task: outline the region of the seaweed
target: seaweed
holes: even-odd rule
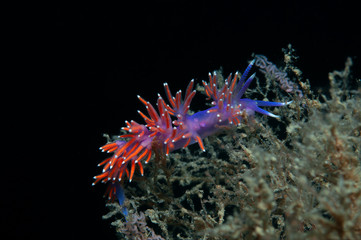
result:
[[[310,81],[302,78],[302,72],[291,63],[294,52],[289,45],[288,50],[284,50],[286,66],[294,72],[292,78],[284,74],[286,68],[277,68],[280,73],[276,76],[287,76],[290,88],[283,87],[278,78],[264,70],[260,72],[265,75],[256,78],[257,87],[247,91],[246,95],[265,100],[271,98],[286,103],[291,96],[294,101],[286,108],[275,109],[275,114],[282,116],[279,120],[260,116],[246,118],[242,125],[236,128],[225,128],[223,133],[204,139],[206,152],[202,152],[197,145],[173,152],[166,158],[160,154],[144,170],[145,179],[126,185],[126,204],[129,211],[129,217],[123,217],[119,203],[109,204],[111,212],[104,217],[113,219],[112,224],[119,236],[128,239],[330,239],[361,239],[361,120],[360,81],[351,76],[352,58],[347,58],[344,70],[331,72],[329,78],[330,83],[329,96],[315,94],[311,89]],[[197,90],[204,90],[202,86],[198,86]]]

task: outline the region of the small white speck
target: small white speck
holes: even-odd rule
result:
[[[280,118],[280,116],[270,113],[268,115],[275,118]]]

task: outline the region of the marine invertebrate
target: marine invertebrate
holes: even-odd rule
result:
[[[237,71],[233,77],[231,73],[221,86],[217,86],[217,73],[209,74],[209,82],[203,81],[203,85],[208,98],[212,100],[213,107],[196,113],[192,115],[188,114],[191,102],[196,93],[193,89],[194,80],[190,80],[183,100],[181,89],[173,96],[167,83],[163,83],[169,104],[166,104],[162,97],[158,93],[157,110],[153,107],[153,105],[138,95],[138,99],[145,105],[148,116],[140,111],[137,112],[143,117],[146,124],[141,124],[134,121],[126,122],[126,127],[121,128],[129,133],[121,135],[114,141],[104,145],[100,149],[109,153],[113,153],[113,155],[101,162],[98,166],[104,166],[102,173],[94,177],[95,181],[93,185],[100,181],[104,183],[110,182],[107,192],[108,198],[113,201],[119,193],[117,186],[122,180],[125,173],[131,182],[134,175],[136,165],[138,165],[141,175],[145,174],[142,163],[148,163],[155,149],[160,150],[167,155],[172,151],[180,148],[184,148],[193,143],[198,143],[199,147],[205,152],[205,148],[202,139],[215,133],[221,131],[223,127],[231,125],[240,125],[243,118],[248,115],[252,115],[256,112],[273,117],[279,117],[259,107],[269,107],[284,106],[290,103],[272,102],[242,98],[244,94],[254,78],[255,74],[248,76],[255,61],[254,59],[248,66],[240,78]]]
[[[279,82],[281,89],[289,93],[293,92],[297,94],[299,98],[303,98],[303,92],[299,88],[296,83],[292,81],[285,70],[287,69],[280,70],[275,64],[268,60],[266,56],[262,55],[255,55],[255,66],[259,67],[260,71],[265,74],[269,75],[272,79],[274,79],[278,82]],[[301,72],[297,69],[291,69],[298,74]],[[285,58],[287,56],[290,58],[289,55],[285,54]]]
[[[141,177],[133,178],[135,183],[126,185],[127,198],[123,204],[113,203],[106,204],[110,211],[104,218],[110,219],[120,239],[135,239],[125,227],[125,223],[132,221],[132,217],[143,212],[148,226],[158,235],[166,239],[307,239],[359,239],[361,231],[361,208],[360,135],[361,112],[359,111],[361,91],[359,78],[353,78],[352,59],[348,59],[344,70],[329,73],[330,96],[319,96],[313,92],[309,81],[300,82],[305,97],[282,112],[282,119],[276,121],[272,118],[257,118],[257,122],[244,119],[239,127],[224,127],[230,130],[207,137],[203,141],[206,152],[202,152],[196,144],[179,151],[172,152],[167,158],[162,152],[164,143],[155,141],[149,166],[144,169],[147,177],[143,182]],[[261,97],[287,102],[288,96],[281,87],[275,87],[272,76],[265,74],[265,79],[254,79],[252,85],[245,95],[250,98]],[[225,81],[221,72],[217,70],[217,83],[220,89]],[[206,94],[204,87],[197,86],[197,91]],[[124,206],[128,208],[128,215],[124,218]],[[119,187],[117,180],[114,185]]]

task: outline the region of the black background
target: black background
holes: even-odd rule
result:
[[[135,110],[144,108],[135,95],[139,95],[154,103],[159,92],[164,95],[162,82],[168,82],[172,90],[184,89],[193,77],[198,83],[207,78],[208,72],[223,67],[224,73],[243,71],[253,53],[266,55],[273,63],[281,63],[283,59],[282,49],[291,43],[296,50],[299,57],[298,65],[316,90],[328,85],[327,75],[329,71],[343,69],[346,57],[352,56],[355,64],[359,66],[360,22],[357,7],[344,1],[269,1],[265,2],[251,1],[148,1],[144,2],[136,1],[132,3],[110,5],[93,3],[75,4],[57,4],[54,13],[55,21],[50,23],[55,33],[54,40],[47,46],[54,69],[48,77],[55,83],[48,92],[54,114],[48,116],[45,132],[54,136],[50,153],[46,155],[49,162],[37,175],[41,179],[20,185],[22,197],[11,201],[2,215],[2,227],[11,239],[37,236],[45,232],[50,239],[61,236],[71,239],[116,239],[109,222],[100,219],[107,211],[102,196],[105,188],[100,184],[92,188],[92,177],[102,171],[95,166],[107,156],[97,149],[105,142],[102,133],[117,134],[126,120],[142,121]],[[5,191],[11,194],[17,190],[9,186]],[[359,68],[354,67],[354,74],[359,78]],[[43,178],[42,171],[47,172]]]

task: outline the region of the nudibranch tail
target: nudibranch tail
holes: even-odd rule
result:
[[[137,111],[144,120],[145,124],[140,124],[134,121],[125,122],[126,126],[121,129],[128,132],[120,136],[114,141],[104,145],[100,149],[113,155],[101,162],[98,166],[103,166],[102,173],[94,177],[95,180],[93,185],[99,182],[105,183],[110,182],[107,192],[108,197],[111,201],[117,198],[123,197],[123,189],[119,187],[123,178],[126,175],[131,183],[137,165],[142,176],[144,174],[143,163],[148,163],[152,156],[154,150],[162,152],[167,155],[171,152],[177,149],[184,148],[193,143],[197,143],[202,150],[205,151],[205,147],[202,139],[215,133],[221,130],[221,126],[240,125],[245,115],[256,112],[272,117],[279,117],[259,107],[278,107],[290,104],[292,102],[281,103],[247,99],[242,97],[255,77],[255,74],[248,76],[255,61],[253,59],[239,79],[238,71],[233,77],[231,73],[224,81],[222,86],[217,86],[218,79],[216,73],[209,73],[208,82],[202,81],[207,98],[212,100],[213,107],[203,111],[198,112],[192,115],[188,114],[191,103],[197,91],[193,90],[194,80],[190,80],[183,99],[181,89],[173,96],[167,83],[163,83],[167,99],[169,104],[168,105],[158,93],[156,108],[150,103],[138,95],[138,99],[143,103],[147,111],[147,115],[140,111]]]

